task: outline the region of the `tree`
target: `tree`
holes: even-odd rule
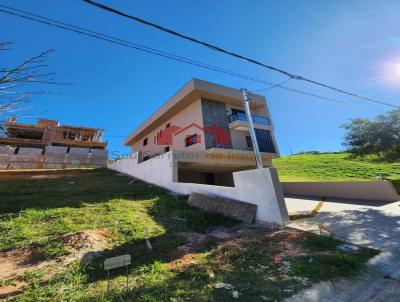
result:
[[[52,50],[47,50],[31,58],[24,60],[20,63],[10,67],[0,66],[0,120],[10,115],[17,116],[22,116],[32,109],[28,104],[32,95],[36,95],[44,93],[43,91],[31,89],[34,83],[36,87],[41,84],[62,84],[56,82],[52,79],[53,73],[42,72],[47,66],[45,63],[45,59]],[[8,42],[0,42],[0,52],[12,51],[12,43]]]
[[[347,151],[356,156],[376,155],[383,160],[392,161],[396,161],[400,160],[400,109],[395,109],[383,115],[379,115],[374,120],[357,118],[352,120],[348,123],[344,124],[343,127],[346,131],[343,145],[346,147]]]

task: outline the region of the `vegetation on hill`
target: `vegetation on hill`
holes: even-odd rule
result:
[[[392,180],[395,184],[400,185],[400,162],[390,163],[379,161],[372,157],[356,158],[351,157],[348,153],[321,153],[319,154],[303,154],[284,156],[273,161],[274,166],[277,168],[281,181],[371,181],[376,181],[381,175],[385,178]]]
[[[392,162],[400,160],[400,109],[396,109],[386,113],[386,114],[379,115],[374,119],[356,118],[347,123],[342,126],[346,131],[344,139],[344,145],[348,151],[355,156],[360,156],[373,155],[379,157],[380,159]]]
[[[231,301],[238,296],[240,301],[277,301],[290,296],[302,289],[322,280],[353,275],[361,269],[367,260],[377,252],[363,247],[356,253],[347,253],[339,250],[340,241],[288,228],[281,228],[273,230],[258,226],[245,226],[218,215],[204,212],[188,206],[184,197],[178,197],[162,189],[107,170],[83,170],[79,171],[17,172],[0,173],[0,290],[0,298],[7,298],[11,301],[177,301]],[[132,257],[132,264],[128,267],[111,271],[109,292],[103,266],[104,259],[129,253]],[[215,236],[219,232],[230,237],[222,239]],[[128,276],[128,290],[126,290],[126,272]],[[147,238],[153,248],[149,250]]]

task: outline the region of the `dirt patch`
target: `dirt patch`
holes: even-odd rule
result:
[[[306,255],[307,251],[303,248],[300,242],[304,239],[306,233],[303,231],[292,229],[282,229],[263,235],[267,242],[268,247],[272,255],[272,260],[276,263],[281,262],[283,258],[290,257]]]
[[[185,269],[195,264],[197,255],[194,253],[188,253],[190,254],[186,254],[179,259],[178,259],[167,264],[167,268],[174,271],[177,271]]]
[[[241,251],[255,249],[271,256],[271,260],[277,264],[281,263],[286,257],[306,256],[307,252],[303,247],[301,243],[307,233],[303,231],[284,227],[277,229],[267,229],[263,227],[245,225],[241,225],[230,229],[217,228],[210,230],[205,234],[193,233],[179,233],[179,235],[186,239],[187,243],[178,247],[174,254],[178,259],[169,263],[168,268],[175,270],[184,269],[194,264],[196,253],[200,251],[205,250],[207,241],[213,240],[217,247],[210,256],[222,267],[227,267],[229,264],[226,256],[234,251]]]
[[[0,284],[0,299],[12,296],[19,294],[28,283],[23,278],[27,273],[41,271],[41,279],[46,280],[60,272],[75,260],[80,259],[86,254],[91,251],[95,251],[102,250],[109,243],[109,232],[102,230],[87,231],[67,234],[59,237],[71,253],[70,255],[50,260],[45,260],[44,256],[36,253],[34,250],[20,250],[4,251],[0,252],[0,280],[5,283],[2,287]]]
[[[0,299],[15,295],[20,293],[22,288],[28,284],[21,277],[25,274],[30,272],[48,268],[57,265],[55,261],[40,261],[44,258],[31,250],[14,250],[12,251],[6,251],[0,252],[0,279],[7,284],[1,287],[0,288]]]
[[[94,250],[99,250],[104,248],[105,244],[110,236],[109,232],[102,230],[94,230],[92,231],[88,231],[73,233],[69,233],[64,235],[60,238],[66,247],[71,251]]]

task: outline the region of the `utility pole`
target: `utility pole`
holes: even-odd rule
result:
[[[262,169],[263,167],[262,158],[259,149],[257,138],[255,132],[249,104],[250,101],[248,96],[248,92],[247,90],[242,88],[241,90],[242,94],[242,99],[247,119],[247,123],[249,130],[253,146],[253,150],[255,154],[256,164],[258,169]]]

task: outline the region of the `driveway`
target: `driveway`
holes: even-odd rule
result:
[[[289,213],[309,213],[319,205],[319,212],[313,217],[305,218],[292,221],[288,226],[300,229],[319,233],[319,224],[327,225],[333,230],[334,236],[352,243],[367,246],[381,250],[380,254],[369,261],[369,271],[350,282],[346,280],[331,282],[324,282],[300,293],[287,301],[376,301],[399,301],[400,287],[400,202],[390,203],[329,200],[323,202],[322,207],[318,200],[313,200],[285,198]]]
[[[392,203],[366,202],[360,202],[336,201],[326,200],[320,208],[318,214],[313,217],[293,221],[290,226],[304,230],[319,231],[318,224],[330,225],[336,235],[356,244],[364,245],[379,249],[391,250],[400,248],[400,202]],[[308,213],[318,205],[319,201],[287,198],[286,201],[289,213],[296,212],[300,212],[302,208]]]

